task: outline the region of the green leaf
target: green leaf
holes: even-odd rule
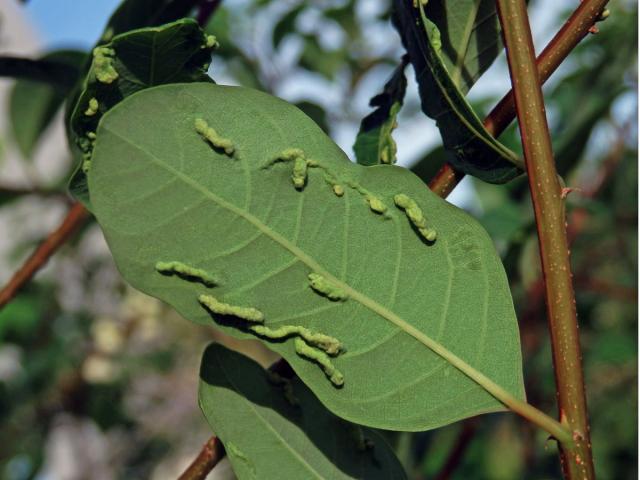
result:
[[[66,87],[49,85],[45,83],[28,80],[17,80],[10,93],[9,104],[9,115],[12,134],[21,153],[27,159],[31,158],[38,141],[60,108],[65,98],[78,78],[79,69],[86,57],[85,52],[69,50],[62,50],[49,53],[41,60],[67,66],[67,71],[65,83]]]
[[[305,114],[284,101],[251,89],[205,84],[157,86],[127,98],[102,118],[89,174],[90,199],[121,273],[137,288],[166,301],[189,320],[216,326],[239,338],[256,338],[256,324],[263,317],[259,335],[268,347],[285,357],[300,377],[332,412],[355,423],[393,430],[425,430],[482,413],[505,409],[491,393],[496,385],[477,374],[481,372],[514,396],[524,397],[518,331],[507,280],[490,238],[473,218],[430,192],[419,178],[403,168],[386,165],[367,167],[354,164]],[[417,203],[412,207],[404,196],[395,198],[414,215],[419,208],[428,220],[420,232],[393,201],[397,194],[406,194]],[[304,341],[302,327],[337,339],[347,351],[336,352],[336,342],[315,338]],[[438,234],[435,241],[424,240],[432,226]],[[286,336],[284,330],[264,331],[287,326],[295,329]],[[217,147],[202,138],[207,134]],[[272,163],[278,157],[292,160]],[[232,317],[209,311],[233,313]]]
[[[217,344],[211,344],[204,353],[200,375],[199,402],[202,410],[216,435],[221,439],[236,475],[240,480],[281,478],[286,479],[405,479],[406,475],[390,447],[381,435],[374,431],[340,419],[328,411],[298,378],[286,379],[262,369],[259,364],[239,353]]]
[[[402,63],[396,68],[392,76],[386,83],[382,92],[371,99],[370,105],[377,108],[363,119],[353,148],[356,155],[357,162],[363,165],[392,164],[396,162],[397,147],[391,133],[397,126],[397,115],[403,103],[407,84],[406,76],[404,72],[408,61],[403,59]]]
[[[419,8],[414,8],[411,0],[394,0],[394,22],[415,69],[424,113],[435,120],[440,130],[445,148],[452,153],[451,162],[460,171],[477,177],[489,183],[505,183],[522,173],[523,165],[518,156],[502,145],[487,132],[482,123],[464,97],[463,93],[456,85],[443,60],[441,34],[437,26],[425,16],[422,4],[418,2]]]
[[[305,6],[301,4],[288,11],[275,25],[273,30],[272,41],[273,46],[276,50],[284,38],[287,34],[295,32],[295,24],[298,17],[303,10]]]
[[[463,94],[466,94],[477,80],[489,67],[502,50],[501,31],[494,0],[429,0],[424,6],[426,17],[435,24],[440,34],[441,47],[440,52],[441,59],[453,82]]]
[[[83,155],[83,162],[78,167],[71,180],[70,189],[72,194],[90,208],[86,183],[85,171],[90,161],[94,141],[93,136],[99,121],[103,114],[125,98],[141,90],[160,84],[210,80],[206,73],[211,59],[211,52],[215,45],[212,41],[213,37],[206,35],[194,20],[184,19],[158,27],[152,27],[135,30],[113,37],[112,42],[94,49],[93,61],[71,117],[70,126],[76,143]]]
[[[110,42],[114,36],[139,28],[157,26],[180,19],[189,15],[191,12],[202,0],[123,0],[119,6],[114,12],[108,21],[101,39],[100,43]]]

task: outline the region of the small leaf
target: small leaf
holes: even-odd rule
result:
[[[408,57],[395,69],[393,74],[384,87],[383,92],[370,99],[370,105],[377,108],[363,119],[353,148],[356,155],[357,162],[363,165],[392,164],[396,162],[397,147],[391,133],[396,127],[398,113],[403,103],[406,90],[407,82],[404,71],[408,62]]]
[[[20,151],[26,159],[30,159],[39,139],[50,123],[77,79],[79,68],[86,58],[86,53],[79,51],[66,51],[62,50],[49,53],[42,59],[70,66],[69,73],[76,71],[74,76],[69,76],[64,84],[68,86],[64,89],[61,84],[57,86],[53,86],[46,83],[27,80],[17,80],[10,93],[9,106],[10,123],[13,136]]]
[[[288,479],[405,479],[406,475],[393,452],[381,435],[374,431],[340,419],[328,411],[298,378],[286,379],[267,372],[251,359],[217,344],[211,344],[204,353],[200,375],[199,404],[212,429],[222,441],[238,480],[279,478]]]
[[[443,61],[442,48],[442,35],[437,26],[425,16],[422,3],[418,1],[418,8],[414,8],[412,0],[394,0],[394,21],[416,72],[423,111],[431,118],[435,119],[440,130],[445,148],[452,153],[451,162],[460,171],[477,177],[489,183],[504,183],[514,178],[522,173],[523,165],[518,156],[502,145],[489,134],[454,82]]]
[[[518,330],[506,276],[491,240],[475,220],[426,189],[422,181],[406,169],[387,165],[368,167],[355,164],[304,113],[284,101],[250,89],[197,83],[154,87],[127,98],[102,117],[89,174],[89,187],[95,214],[102,227],[121,273],[136,287],[171,304],[185,317],[202,324],[214,325],[239,338],[257,338],[286,358],[300,377],[332,412],[355,423],[395,430],[426,430],[484,412],[504,410],[503,404],[485,390],[488,384],[474,373],[479,371],[516,397],[523,397]],[[165,276],[156,271],[157,262],[177,261],[221,280],[213,289],[177,276]],[[232,156],[204,140],[194,127],[199,118],[234,145]],[[228,311],[251,312],[252,322],[211,312],[212,297]]]
[[[94,134],[101,116],[116,104],[132,94],[149,87],[166,83],[200,81],[210,80],[206,73],[211,59],[211,50],[216,46],[212,36],[206,35],[194,20],[184,19],[163,26],[138,29],[115,36],[109,43],[93,50],[93,61],[71,117],[70,123],[75,142],[83,155],[83,163],[79,165],[70,182],[70,192],[86,206],[90,207],[86,184],[85,171],[89,164],[94,141]]]

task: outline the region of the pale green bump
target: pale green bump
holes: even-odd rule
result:
[[[87,134],[86,134],[89,139],[93,141],[94,140],[97,138],[95,132],[87,132]]]
[[[306,358],[315,362],[322,368],[326,376],[327,376],[334,386],[341,387],[344,383],[344,376],[333,364],[328,355],[324,352],[307,344],[302,338],[294,338],[294,344],[296,353],[302,357]]]
[[[304,327],[289,325],[279,327],[274,329],[263,325],[250,326],[250,330],[260,336],[271,339],[278,340],[284,339],[294,335],[302,338],[308,343],[324,351],[328,354],[334,356],[340,353],[342,349],[341,343],[333,337],[320,333],[314,332]]]
[[[164,262],[160,261],[156,263],[155,268],[159,273],[167,275],[176,275],[186,280],[193,281],[197,281],[209,287],[212,287],[220,284],[219,279],[215,276],[202,269],[199,269],[178,261],[174,261]]]
[[[252,307],[244,307],[232,305],[222,302],[210,295],[202,294],[198,296],[198,301],[206,308],[213,313],[221,315],[231,315],[246,320],[250,322],[261,323],[264,321],[264,314],[260,311]]]
[[[280,153],[277,158],[278,159],[286,161],[290,161],[300,157],[305,158],[304,150],[297,148],[287,148]]]
[[[208,49],[218,48],[219,47],[219,43],[214,35],[206,35],[205,39],[205,43],[204,47]]]
[[[367,194],[365,198],[370,207],[371,210],[376,213],[383,214],[387,211],[387,207],[380,199],[373,195]]]
[[[307,160],[303,157],[299,156],[295,158],[291,177],[295,188],[299,190],[303,189],[307,180],[308,168]]]
[[[398,194],[394,196],[394,201],[397,207],[403,209],[408,218],[426,240],[432,242],[436,240],[437,235],[436,231],[432,228],[427,227],[427,221],[422,211],[415,201],[406,195],[404,194]]]
[[[96,79],[101,83],[110,84],[118,78],[118,73],[113,65],[113,58],[115,51],[111,48],[103,46],[94,48],[93,53],[93,68]]]
[[[96,114],[98,112],[99,106],[98,100],[95,98],[91,98],[89,101],[88,107],[85,111],[84,114],[87,116],[92,116]]]
[[[335,184],[332,188],[335,195],[339,197],[341,197],[344,195],[345,191],[344,187],[343,186],[339,184]]]
[[[235,150],[235,148],[232,141],[219,135],[215,129],[209,126],[205,120],[201,118],[196,118],[194,124],[196,132],[206,141],[210,143],[214,147],[223,150],[227,156],[232,156]]]
[[[347,293],[341,288],[329,281],[322,275],[315,273],[310,273],[308,276],[310,287],[315,291],[333,301],[343,301],[347,299]]]

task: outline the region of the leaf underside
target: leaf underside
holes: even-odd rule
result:
[[[465,98],[460,86],[468,85],[473,76],[466,75],[472,70],[461,63],[459,68],[452,72],[447,69],[447,56],[443,54],[443,48],[453,42],[445,35],[445,41],[440,48],[443,36],[437,25],[426,17],[421,2],[415,8],[413,0],[394,0],[394,23],[409,55],[415,71],[423,110],[426,115],[435,120],[442,136],[444,147],[450,152],[450,161],[456,169],[490,183],[504,183],[521,174],[523,170],[523,164],[516,154],[509,150],[489,134]],[[489,42],[492,46],[496,41],[490,37]],[[482,0],[476,0],[467,4],[477,4]],[[476,75],[480,74],[482,70],[478,69]],[[445,33],[450,36],[451,31]]]
[[[260,309],[266,327],[299,326],[337,338],[346,350],[330,360],[345,378],[341,389],[329,381],[317,363],[295,353],[294,338],[262,339],[270,348],[282,355],[325,405],[342,418],[372,427],[415,431],[437,427],[472,415],[505,409],[486,390],[425,345],[429,342],[457,355],[517,397],[524,398],[517,324],[505,273],[489,237],[474,219],[430,192],[417,177],[405,169],[388,165],[365,167],[351,163],[342,151],[304,114],[286,102],[251,89],[197,83],[168,85],[142,91],[124,100],[102,118],[89,175],[90,199],[121,273],[135,287],[169,303],[185,317],[198,323],[214,325],[239,338],[255,337],[242,320],[210,314],[198,301],[199,294],[210,295],[228,304]],[[438,235],[434,243],[425,242],[392,198],[404,193],[414,200]],[[309,169],[306,184],[301,191],[293,187],[291,161],[265,165],[291,147],[300,149],[319,167]],[[159,262],[177,261],[207,271],[221,280],[217,287],[207,287],[187,276],[158,274],[154,266]],[[233,155],[213,147],[195,131],[194,121],[201,118],[235,146]],[[345,301],[332,301],[309,286],[308,274],[319,273],[348,295]],[[371,210],[363,191],[377,198],[388,210],[383,216]],[[334,195],[329,181],[344,186],[343,196]]]
[[[206,350],[203,357],[200,376],[199,403],[214,432],[224,444],[235,473],[239,480],[280,478],[287,479],[405,479],[406,475],[390,447],[379,433],[340,419],[328,411],[299,379],[286,380],[279,377],[271,377],[254,361],[234,351],[213,343]]]

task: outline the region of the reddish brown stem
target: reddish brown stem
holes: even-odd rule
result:
[[[595,478],[591,449],[574,291],[573,287],[567,237],[564,199],[555,166],[544,106],[541,84],[536,65],[535,54],[526,7],[524,0],[496,0],[502,30],[512,84],[527,173],[535,215],[544,282],[547,311],[552,346],[560,422],[571,429],[573,440],[559,442],[564,477],[571,480],[590,480]]]
[[[212,436],[203,446],[197,457],[193,461],[187,468],[178,478],[178,480],[205,480],[207,476],[211,471],[224,456],[225,454],[224,447],[217,437]]]
[[[609,0],[582,0],[579,6],[545,48],[536,61],[536,65],[541,83],[544,84],[569,54],[589,32],[601,14]],[[496,137],[500,135],[514,119],[516,115],[513,90],[510,90],[484,120],[484,126],[490,134]],[[429,184],[429,188],[444,199],[464,177],[463,173],[455,171],[451,165],[445,164]]]
[[[79,203],[75,203],[69,211],[60,226],[50,234],[46,238],[0,291],[0,310],[12,299],[13,299],[20,289],[45,265],[48,260],[70,237],[88,218],[88,211]]]

